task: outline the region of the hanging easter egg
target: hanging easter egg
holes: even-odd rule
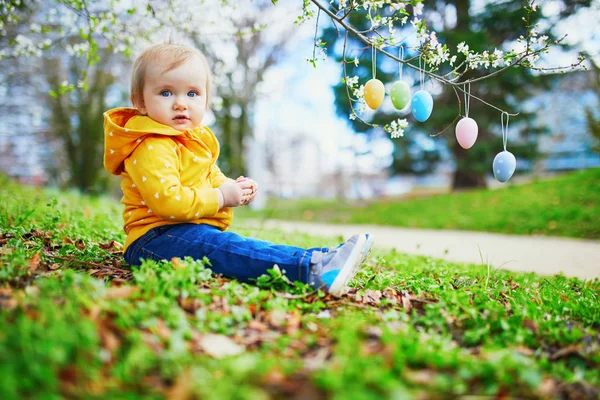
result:
[[[515,156],[511,153],[505,150],[497,154],[493,162],[493,171],[495,178],[499,181],[504,183],[509,180],[512,176],[516,168],[516,160]]]
[[[373,110],[375,110],[380,107],[383,101],[385,93],[385,89],[383,84],[380,80],[376,79],[371,79],[365,84],[364,91],[364,98],[368,106]]]
[[[420,90],[413,95],[411,102],[412,113],[416,120],[420,122],[426,121],[430,116],[432,112],[433,108],[433,99],[430,93],[424,90]]]
[[[391,100],[394,106],[397,110],[401,110],[405,108],[409,103],[411,94],[409,85],[405,82],[400,80],[395,82],[392,86],[390,93]]]
[[[460,146],[465,149],[468,149],[472,147],[476,140],[478,135],[478,126],[475,120],[471,118],[463,118],[457,123],[455,132],[456,134],[456,138]]]

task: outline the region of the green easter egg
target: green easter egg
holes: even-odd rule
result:
[[[396,109],[401,110],[405,108],[409,104],[411,97],[410,88],[406,82],[402,81],[396,81],[393,85],[390,92],[390,96],[393,104]]]

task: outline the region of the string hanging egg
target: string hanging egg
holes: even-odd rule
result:
[[[383,84],[380,80],[376,79],[376,52],[375,47],[372,47],[372,69],[373,79],[369,80],[365,85],[364,90],[364,99],[367,105],[373,110],[375,110],[379,108],[383,102],[385,94],[385,88]]]
[[[501,115],[502,131],[504,150],[496,155],[493,162],[493,172],[495,177],[498,181],[503,183],[508,181],[514,173],[516,168],[516,158],[512,153],[506,150],[508,131],[508,124],[509,116],[506,112]],[[506,114],[506,130],[504,126],[504,114]]]
[[[474,144],[477,138],[478,134],[478,126],[475,120],[471,118],[465,117],[460,120],[457,124],[456,129],[456,138],[460,146],[465,149],[470,149]]]
[[[392,103],[397,110],[401,110],[405,108],[410,102],[411,96],[411,92],[410,88],[408,84],[402,80],[402,70],[404,54],[404,48],[400,45],[399,52],[399,57],[402,61],[399,64],[399,80],[394,83],[390,91],[390,96]]]
[[[420,90],[413,95],[411,102],[412,113],[416,120],[420,122],[425,122],[430,116],[432,112],[433,108],[433,99],[430,93],[424,90]]]
[[[478,134],[478,126],[475,120],[469,118],[470,100],[470,82],[468,85],[468,95],[466,90],[463,90],[465,97],[465,117],[460,120],[457,124],[455,132],[457,141],[462,148],[466,149],[470,149],[474,144],[477,138]]]
[[[369,107],[373,110],[375,110],[379,108],[383,102],[385,94],[385,89],[384,85],[380,80],[376,79],[371,79],[365,84],[364,91],[364,97],[365,101]]]
[[[394,83],[390,91],[390,95],[392,103],[397,110],[401,110],[405,108],[410,102],[411,97],[410,89],[409,85],[405,82],[399,80]]]
[[[421,90],[417,91],[413,96],[411,100],[411,105],[412,113],[416,120],[420,122],[425,122],[430,116],[432,112],[433,108],[433,99],[430,93],[423,89],[424,83],[424,69],[421,69],[421,55],[419,58],[420,84]]]
[[[511,152],[507,151],[502,151],[495,156],[493,163],[493,170],[495,178],[500,182],[504,183],[508,181],[512,176],[515,171],[516,167],[516,158]]]

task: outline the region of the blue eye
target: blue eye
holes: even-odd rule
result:
[[[160,96],[167,97],[171,95],[171,91],[167,90],[164,90],[160,92]]]
[[[188,96],[191,97],[195,97],[199,95],[197,91],[190,91],[189,93],[188,91]]]

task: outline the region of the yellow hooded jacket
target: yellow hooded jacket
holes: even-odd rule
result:
[[[216,189],[228,179],[215,164],[219,154],[219,144],[211,130],[203,126],[183,132],[159,123],[131,108],[118,108],[104,112],[104,167],[109,173],[122,176],[121,186],[123,193],[122,203],[126,206],[123,214],[124,222],[124,229],[127,235],[124,251],[137,239],[153,228],[161,225],[183,223],[209,224],[225,230],[230,226],[233,215],[231,208],[218,209],[218,194]]]

